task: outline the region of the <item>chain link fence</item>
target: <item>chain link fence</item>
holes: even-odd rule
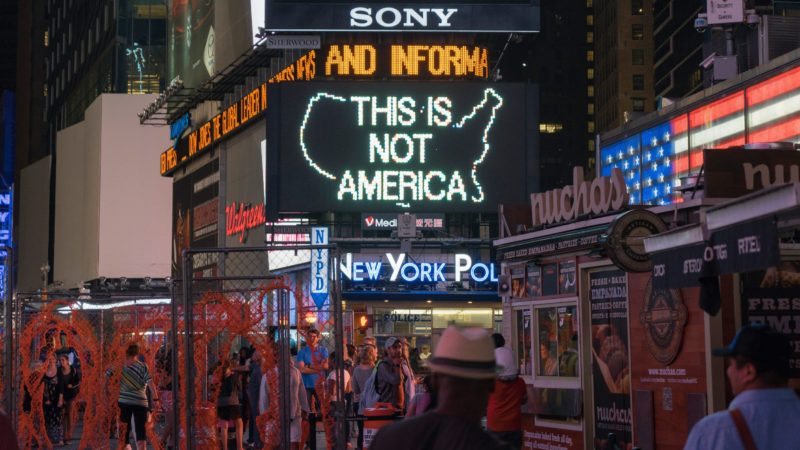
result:
[[[109,292],[21,293],[3,309],[14,333],[4,326],[2,336],[4,348],[2,391],[7,409],[14,416],[22,448],[49,447],[70,436],[77,448],[108,448],[121,445],[127,426],[120,422],[117,400],[127,345],[138,343],[140,357],[152,375],[152,389],[148,389],[153,414],[146,427],[147,441],[154,448],[217,449],[229,423],[220,420],[217,406],[228,375],[235,372],[241,380],[240,409],[244,422],[251,422],[266,448],[289,448],[293,412],[289,392],[292,354],[311,326],[321,331],[322,345],[342,356],[346,334],[352,334],[352,316],[343,313],[336,267],[338,253],[335,247],[286,246],[259,248],[190,249],[184,252],[179,272],[182,276],[161,290],[151,291],[131,289],[126,292],[112,286]],[[83,376],[76,397],[63,407],[47,403],[49,372],[62,356]],[[316,389],[329,448],[345,448],[344,433],[345,414],[343,401],[333,401],[327,383],[317,382]],[[318,307],[309,296],[310,262],[302,256],[317,250],[327,250],[328,301]],[[344,391],[341,356],[335,368],[339,392]],[[325,381],[327,372],[320,369],[320,380]],[[262,372],[264,381],[254,378]]]

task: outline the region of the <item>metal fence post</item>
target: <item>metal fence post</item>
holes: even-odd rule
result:
[[[185,389],[186,415],[186,427],[185,431],[186,441],[186,450],[192,450],[194,447],[193,419],[194,414],[193,407],[194,409],[193,392],[190,380],[194,380],[193,373],[193,312],[191,295],[192,275],[192,266],[193,260],[192,255],[188,250],[184,250],[182,255],[183,265],[183,298],[185,339],[184,366],[186,384],[182,387]]]
[[[334,346],[336,353],[335,365],[336,377],[336,386],[338,394],[335,404],[334,418],[335,418],[334,426],[336,439],[335,446],[336,449],[344,449],[346,445],[345,440],[346,415],[344,397],[344,366],[343,323],[343,313],[339,287],[338,266],[339,255],[336,248],[332,248],[329,252],[329,276],[331,279],[329,291],[331,293],[330,300],[333,306],[334,320],[334,333],[335,339]]]
[[[289,358],[291,358],[289,349],[290,345],[289,322],[289,293],[284,288],[277,292],[278,308],[279,354],[279,386],[283,388],[280,391],[281,419],[280,417],[281,431],[281,448],[291,448],[291,437],[290,433],[291,419],[290,378],[290,369]]]
[[[4,341],[4,347],[3,364],[4,370],[5,408],[10,417],[14,417],[14,394],[15,390],[13,384],[15,378],[13,375],[15,368],[13,354],[14,356],[13,321],[13,296],[12,275],[13,269],[10,263],[12,260],[12,249],[8,247],[4,247],[5,255],[4,262],[6,270],[4,283],[5,289],[3,301],[4,319],[3,327]]]

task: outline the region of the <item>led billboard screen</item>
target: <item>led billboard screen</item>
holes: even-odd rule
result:
[[[363,2],[355,2],[324,0],[266,0],[266,29],[272,31],[366,31],[389,32],[409,31],[426,32],[512,32],[524,33],[538,32],[540,28],[539,0],[500,0],[432,1],[414,0],[402,2],[383,0]]]
[[[525,203],[527,191],[527,105],[536,106],[527,100],[526,85],[464,82],[310,82],[268,86],[268,191],[278,204],[267,202],[269,211],[292,212],[336,211],[495,212],[499,203]]]

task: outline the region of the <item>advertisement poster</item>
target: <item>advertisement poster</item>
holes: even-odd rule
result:
[[[194,88],[201,85],[215,72],[215,30],[214,26],[215,12],[215,4],[214,0],[189,1],[185,0],[172,0],[170,4],[169,19],[169,54],[173,56],[168,59],[170,65],[169,70],[170,79],[179,76],[183,81],[186,88]]]
[[[558,265],[554,263],[542,266],[542,296],[558,295]]]
[[[215,160],[174,183],[173,190],[172,276],[176,279],[182,279],[182,251],[189,248],[209,248],[218,246],[219,181],[218,160]],[[217,263],[210,255],[197,255],[194,266],[195,272],[204,276],[208,276],[214,273]]]
[[[516,265],[511,268],[512,284],[512,298],[526,298],[525,275],[525,265]]]
[[[527,263],[527,289],[529,297],[540,297],[542,294],[542,289],[541,282],[542,274],[541,267],[537,266],[534,262]]]
[[[620,448],[626,448],[632,437],[629,354],[627,286],[625,272],[617,269],[594,272],[589,275],[592,337],[592,369],[594,392],[594,414],[595,428],[594,449],[604,449],[609,433],[615,433]]]
[[[794,351],[790,357],[791,378],[800,378],[800,333],[795,325],[797,318],[800,314],[800,261],[782,262],[782,263],[765,271],[749,272],[742,275],[742,315],[743,323],[765,323],[775,330],[784,334],[791,343],[791,347]]]
[[[559,264],[559,294],[575,294],[577,289],[576,264],[574,260],[572,261],[564,261]]]

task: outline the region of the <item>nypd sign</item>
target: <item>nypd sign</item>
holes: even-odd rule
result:
[[[313,248],[311,253],[311,283],[310,290],[311,296],[318,309],[321,309],[327,301],[329,296],[329,260],[328,249],[324,248]],[[311,239],[312,246],[324,246],[328,244],[328,235],[329,231],[327,227],[312,227],[311,232]]]
[[[459,282],[464,281],[472,281],[478,283],[496,283],[498,279],[495,264],[491,263],[474,262],[468,254],[454,254],[454,264],[449,264],[442,262],[413,262],[404,252],[397,255],[385,253],[385,261],[354,261],[352,253],[347,253],[340,265],[340,269],[343,279],[356,283],[382,281],[416,283],[431,283],[451,281]]]

